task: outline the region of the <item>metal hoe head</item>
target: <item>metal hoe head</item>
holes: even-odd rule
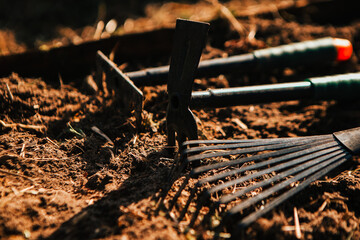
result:
[[[180,186],[176,192],[171,192],[171,187],[168,188],[167,206],[170,212],[175,206],[181,212],[178,217],[179,223],[188,215],[186,223],[189,228],[199,223],[212,229],[217,233],[225,228],[235,236],[260,217],[272,210],[277,206],[302,190],[316,180],[322,177],[349,159],[360,151],[360,127],[325,135],[306,137],[270,139],[242,140],[198,140],[184,142],[180,160],[180,169],[174,172],[173,178],[178,180],[174,183]],[[194,168],[181,177],[183,167],[194,161],[202,161],[202,166]]]
[[[168,86],[169,104],[167,110],[167,115],[166,120],[167,124],[168,144],[170,146],[175,146],[176,136],[179,143],[179,145],[187,139],[197,139],[197,127],[195,119],[189,107],[191,92],[195,74],[205,42],[209,26],[209,24],[200,22],[196,22],[178,19],[176,25],[175,36],[169,72]]]

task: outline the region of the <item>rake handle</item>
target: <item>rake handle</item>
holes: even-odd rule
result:
[[[268,70],[273,68],[292,67],[303,65],[317,64],[335,61],[338,55],[337,49],[334,42],[334,38],[328,37],[319,39],[285,45],[264,49],[256,50],[251,53],[237,55],[225,58],[220,58],[202,61],[199,65],[196,74],[197,77],[204,77],[215,76],[222,73],[236,72],[240,73],[259,70],[263,71]],[[169,66],[162,66],[160,67],[150,68],[125,74],[138,86],[151,86],[161,84],[165,84],[167,81],[169,70]]]
[[[313,78],[307,79],[301,82],[273,84],[255,86],[215,89],[210,89],[206,91],[201,91],[193,92],[190,106],[193,108],[213,108],[234,106],[241,105],[265,103],[270,102],[294,100],[311,99],[327,100],[332,99],[355,99],[359,97],[360,85],[360,73],[353,73],[347,74]]]

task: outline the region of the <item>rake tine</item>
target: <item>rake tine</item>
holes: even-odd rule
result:
[[[346,161],[351,158],[351,154],[345,152],[339,156],[335,157],[328,161],[323,163],[321,166],[317,166],[317,172],[314,175],[314,170],[309,169],[307,175],[313,174],[307,179],[301,183],[296,187],[291,189],[284,194],[281,195],[266,205],[261,209],[249,215],[242,220],[236,225],[239,230],[245,228],[261,216],[265,214],[283,202],[302,190],[316,180],[327,174],[329,172],[339,166]],[[318,171],[318,170],[322,168],[322,170]],[[325,164],[325,168],[323,168]],[[248,200],[252,200],[252,198]],[[234,207],[237,208],[238,206]]]
[[[281,195],[270,202],[263,207],[245,217],[237,223],[235,229],[232,234],[232,237],[238,237],[245,228],[255,221],[260,217],[269,212],[276,207],[302,190],[309,185],[314,181],[320,178],[346,161],[352,156],[346,153],[344,157],[338,156],[330,160],[325,162],[328,166],[319,171],[314,174],[314,169],[309,171],[313,171],[308,174],[313,174],[309,178],[305,180],[296,187],[291,189],[285,193],[281,194]],[[231,217],[239,213],[239,212],[232,209],[228,212],[227,212],[222,221],[215,231],[215,235],[214,239],[219,239],[219,234],[222,228],[229,222]]]
[[[305,151],[296,152],[288,154],[275,158],[244,167],[240,169],[236,169],[228,172],[222,173],[215,175],[199,180],[199,184],[204,184],[209,182],[213,182],[224,178],[230,176],[244,172],[248,170],[252,170],[269,165],[269,164],[273,165],[274,163],[278,163],[286,161],[291,159],[295,159],[288,162],[282,163],[286,165],[279,165],[269,168],[262,170],[267,173],[278,170],[277,166],[287,167],[289,163],[293,164],[297,164],[298,162],[306,160],[308,154],[313,158],[326,152],[326,149],[329,153],[331,151],[325,148],[336,147],[336,144],[331,142],[323,145],[313,147],[313,148],[303,150]],[[223,185],[225,188],[234,185],[238,180],[238,179],[231,181],[228,186],[228,182],[217,186],[211,189],[216,189]],[[241,178],[250,177],[254,175],[248,175]],[[312,154],[317,151],[322,151],[319,153]]]
[[[262,170],[252,174],[243,176],[243,177],[218,185],[210,189],[208,189],[209,193],[210,194],[224,189],[248,180],[253,179],[262,175],[278,171],[282,169],[290,167],[315,158],[323,156],[323,155],[331,153],[335,151],[339,148],[338,146],[334,146],[326,149],[320,149],[314,148],[319,152],[313,152],[303,156],[302,157],[293,159],[293,160],[282,163],[269,168],[266,168]],[[263,164],[264,162],[248,166],[247,169],[243,168],[241,169],[246,169],[243,171],[256,169],[260,167],[266,166],[268,164]],[[278,160],[274,161],[273,160],[275,159],[271,159],[266,162],[283,162]]]
[[[287,140],[278,141],[280,140],[276,141],[269,141],[263,142],[265,141],[255,142],[246,142],[230,144],[217,145],[203,146],[198,147],[194,147],[187,149],[185,149],[183,153],[186,154],[188,154],[200,152],[212,150],[223,150],[241,148],[259,147],[262,146],[273,145],[285,142]]]
[[[189,173],[193,176],[195,176],[207,171],[220,168],[233,166],[236,165],[247,162],[253,161],[257,161],[262,159],[271,158],[277,157],[282,155],[291,153],[306,149],[309,146],[306,144],[302,144],[304,145],[301,145],[283,149],[278,151],[256,155],[250,157],[244,158],[240,158],[236,160],[221,162],[209,165],[205,165],[194,169]],[[319,145],[319,142],[313,144],[313,146],[318,145]]]
[[[301,140],[300,142],[288,142],[288,141],[283,143],[275,144],[260,146],[251,147],[243,149],[239,149],[223,152],[208,153],[202,154],[193,155],[187,158],[186,161],[189,162],[198,161],[207,158],[221,157],[240,154],[245,154],[259,152],[269,150],[277,150],[290,147],[293,147],[294,145],[301,144]],[[306,142],[305,138],[303,141],[306,143],[308,142],[312,142],[311,140]],[[333,139],[332,136],[331,139]],[[330,134],[329,137],[331,136]]]
[[[263,180],[253,185],[249,186],[234,193],[226,195],[220,198],[220,200],[214,203],[209,207],[209,211],[208,213],[204,218],[202,225],[205,225],[209,219],[211,215],[215,213],[216,208],[220,207],[221,204],[227,204],[236,199],[247,193],[259,188],[264,187],[282,179],[300,172],[328,160],[328,159],[323,158],[325,159],[313,159],[313,160],[301,165],[299,165],[293,168],[291,168],[283,172],[277,174],[273,177],[265,180]]]
[[[274,158],[269,160],[248,166],[240,169],[236,169],[229,172],[225,172],[202,179],[197,182],[194,188],[198,188],[206,183],[213,182],[224,178],[230,176],[244,172],[248,170],[252,170],[272,164],[282,162],[288,160],[294,159],[294,160],[283,163],[270,168],[267,168],[251,175],[247,175],[242,177],[216,186],[210,189],[206,190],[202,192],[203,197],[198,201],[198,205],[202,206],[204,200],[210,198],[211,194],[224,189],[231,186],[235,185],[260,176],[266,174],[286,168],[325,154],[331,153],[339,148],[337,144],[333,142],[311,148],[306,150],[285,155],[278,158]],[[191,201],[192,195],[187,201]],[[312,154],[310,158],[306,155]],[[184,207],[183,211],[187,209]]]
[[[340,150],[330,155],[326,155],[320,158],[319,159],[326,162],[324,162],[313,167],[305,171],[298,174],[293,177],[282,182],[268,189],[253,197],[248,199],[231,209],[228,213],[230,215],[241,211],[248,207],[252,206],[256,203],[281,190],[293,183],[317,171],[318,171],[325,166],[326,166],[346,156],[346,153],[344,153]]]
[[[168,182],[161,192],[161,194],[158,199],[159,206],[158,207],[156,211],[156,215],[158,213],[160,209],[159,209],[161,205],[164,201],[173,184],[179,177],[183,168],[177,169],[179,170],[175,173],[178,163],[183,162],[181,161],[176,161],[174,165],[173,165],[167,178],[168,178]],[[183,163],[182,165],[184,165]]]
[[[312,160],[301,165],[299,165],[293,168],[291,168],[283,172],[277,174],[273,177],[262,181],[255,184],[251,186],[249,186],[235,193],[223,196],[216,204],[216,207],[220,205],[221,204],[226,204],[247,193],[258,188],[266,186],[289,176],[291,176],[295,174],[318,164],[328,159],[323,158],[325,159],[317,159],[317,158]]]
[[[188,181],[190,177],[193,177],[193,174],[189,173],[191,174],[187,176],[186,181],[184,181],[180,188],[174,197],[172,202],[171,203],[169,207],[169,211],[171,211],[171,210],[175,204],[182,191],[185,187],[185,186]],[[188,201],[186,205],[183,210],[184,213],[180,214],[183,215],[184,215],[190,202],[192,199],[192,197],[189,197]],[[195,186],[194,189],[196,189],[202,185],[204,183],[200,180]],[[259,155],[251,157],[240,159],[241,160],[246,159],[250,159],[251,162],[255,157],[259,158]],[[274,152],[272,153],[278,154],[282,152],[280,151],[276,152]],[[182,218],[179,218],[179,220],[180,222]],[[244,168],[240,170],[241,172]],[[168,191],[171,189],[169,188],[167,191]],[[294,149],[297,150],[299,149]],[[183,165],[185,168],[184,164]],[[216,176],[218,176],[217,174]],[[230,162],[231,164],[231,161]],[[181,172],[181,169],[180,170]]]
[[[215,193],[228,187],[233,186],[242,182],[244,182],[266,174],[286,168],[287,168],[305,161],[327,154],[330,156],[335,155],[331,152],[338,150],[340,148],[336,145],[335,147],[322,150],[314,154],[312,154],[310,158],[306,155],[303,157],[294,159],[294,160],[283,163],[270,168],[267,168],[253,174],[244,176],[239,178],[216,186],[207,190],[204,190],[203,197],[198,203],[201,208],[206,198],[205,197],[210,198],[211,194]],[[255,164],[241,169],[236,169],[237,173],[241,170],[241,172],[251,169],[255,169],[260,167],[259,164]],[[200,181],[196,184],[200,186],[209,181],[205,181],[199,180]],[[273,161],[273,159],[266,161],[267,162]],[[195,221],[197,217],[193,215]],[[286,156],[289,160],[292,158]],[[325,156],[327,160],[328,156]],[[213,176],[218,176],[217,174]],[[230,176],[235,174],[231,174]],[[218,180],[220,179],[215,179]],[[321,158],[320,159],[321,162]]]
[[[175,172],[179,172],[180,169],[182,171],[185,166],[182,167],[183,164],[184,166],[184,163],[185,155],[181,153],[180,157],[176,159],[169,173],[168,178],[170,180],[176,177],[177,178],[179,177],[177,176],[176,176]],[[180,168],[178,167],[181,166]]]
[[[201,194],[206,195],[208,200],[212,194],[216,192],[220,191],[228,187],[230,187],[260,176],[276,171],[293,166],[293,165],[310,160],[319,157],[317,160],[321,161],[325,160],[339,153],[339,148],[338,146],[334,148],[332,148],[329,152],[328,150],[330,149],[326,149],[314,154],[309,158],[307,156],[290,161],[273,167],[262,170],[253,174],[244,176],[240,178],[230,181],[206,190]],[[198,201],[198,205],[201,206],[203,205],[206,198],[204,197]],[[201,185],[205,183],[200,180],[200,181],[197,183]],[[338,153],[337,152],[333,151],[338,151]]]
[[[182,159],[183,165],[206,158],[229,156],[237,157],[237,159],[202,166],[191,170],[186,177],[188,181],[212,170],[209,176],[205,175],[196,182],[195,186],[189,187],[190,193],[185,205],[180,214],[179,221],[183,219],[190,210],[191,218],[187,229],[192,228],[196,223],[205,205],[209,205],[208,210],[201,222],[203,226],[210,225],[212,229],[215,227],[215,238],[219,237],[219,232],[234,216],[238,217],[246,209],[251,211],[260,201],[272,199],[266,205],[256,212],[244,215],[237,225],[237,233],[260,217],[300,191],[317,179],[323,176],[356,154],[360,154],[360,128],[354,128],[330,134],[311,137],[289,138],[277,139],[268,141],[256,140],[244,140],[226,141],[222,140],[200,141],[190,141],[183,143],[189,148],[193,143],[207,145],[200,147],[196,146],[182,151]],[[220,226],[212,226],[211,221],[213,215],[225,209]],[[243,198],[248,193],[257,189],[261,192],[254,197],[243,200],[238,204],[237,201]],[[212,196],[218,193],[223,195],[218,200],[208,203]],[[249,185],[252,180],[256,181],[252,185],[236,189],[238,184]],[[193,212],[189,207],[195,199],[197,203]],[[187,182],[180,189],[174,202],[178,199]],[[233,193],[225,194],[226,190],[235,186]],[[240,157],[241,154],[255,153],[249,157]],[[291,184],[301,182],[291,189]],[[229,204],[236,204],[229,211]],[[252,163],[248,165],[240,166],[245,163]],[[251,170],[251,174],[244,173]],[[273,175],[268,178],[268,173]]]
[[[259,142],[266,142],[270,141],[274,142],[286,140],[294,140],[294,141],[306,139],[320,139],[326,137],[327,137],[331,134],[328,134],[324,135],[316,135],[312,136],[296,137],[286,137],[280,138],[260,139],[242,139],[222,140],[217,140],[219,139],[213,140],[192,140],[186,141],[182,144],[185,146],[197,145],[202,144],[233,144],[240,143]]]

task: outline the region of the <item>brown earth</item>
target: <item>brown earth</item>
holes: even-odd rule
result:
[[[173,218],[162,212],[156,216],[153,211],[155,203],[153,199],[165,183],[174,158],[166,149],[166,134],[165,121],[167,101],[166,86],[142,87],[145,98],[144,122],[140,128],[135,128],[135,117],[127,117],[119,110],[113,97],[103,92],[93,93],[82,79],[68,79],[62,82],[58,79],[49,82],[41,78],[29,78],[15,73],[0,80],[0,239],[211,239],[211,232],[198,228],[185,234]],[[314,3],[310,1],[283,1],[277,0],[260,2],[248,0],[243,2],[237,1],[224,2],[246,30],[240,33],[208,2],[190,3],[164,3],[153,1],[133,1],[129,4],[91,1],[96,11],[82,12],[71,21],[72,12],[85,6],[75,4],[76,9],[66,1],[58,1],[63,14],[52,10],[45,14],[50,7],[44,2],[38,4],[44,8],[27,8],[20,10],[9,4],[1,10],[0,27],[0,55],[22,52],[34,48],[49,48],[93,39],[97,21],[116,18],[119,24],[118,33],[137,32],[173,25],[177,16],[212,22],[211,28],[203,59],[249,52],[256,49],[328,36],[346,38],[353,43],[354,53],[350,61],[337,64],[274,70],[269,73],[254,73],[239,77],[228,75],[213,78],[195,79],[195,90],[205,89],[209,87],[221,87],[295,81],[310,77],[360,71],[359,56],[360,19],[356,13],[356,5],[353,1],[333,1]],[[293,208],[297,206],[303,239],[360,239],[360,173],[358,157],[354,159],[324,179],[317,181],[300,194],[259,220],[246,231],[245,239],[296,239],[294,229]],[[358,126],[360,115],[359,101],[346,102],[305,100],[213,109],[195,110],[201,139],[261,138],[276,137],[316,135]],[[126,71],[142,67],[165,64],[167,60],[156,60],[156,64],[140,58],[135,64],[132,58],[131,63],[120,66]],[[107,140],[93,130],[94,125],[107,135],[111,141]],[[29,22],[29,18],[35,21],[28,30],[19,21]],[[24,11],[28,14],[14,15],[15,11]],[[339,10],[339,2],[345,7]]]

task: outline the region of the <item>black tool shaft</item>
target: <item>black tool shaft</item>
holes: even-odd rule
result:
[[[314,40],[295,43],[264,49],[256,50],[250,53],[232,56],[225,58],[217,58],[200,62],[197,70],[195,74],[196,77],[208,77],[231,72],[241,73],[259,70],[264,71],[270,70],[274,68],[290,67],[326,63],[336,61],[337,53],[333,38],[328,37]],[[126,73],[129,78],[138,86],[152,86],[166,83],[169,71],[169,66],[164,66],[160,67],[150,68],[138,71]]]
[[[196,77],[202,77],[215,76],[221,73],[232,72],[234,71],[239,72],[255,68],[256,63],[255,59],[254,54],[249,53],[249,54],[234,56],[226,58],[222,58],[207,60],[200,62],[199,66],[196,72]],[[169,72],[169,66],[160,66],[162,67],[157,67],[131,72],[125,74],[133,81],[136,86],[151,86],[163,84],[166,84]]]
[[[208,107],[213,108],[234,106],[241,105],[263,103],[281,101],[307,99],[313,96],[312,84],[306,80],[302,82],[274,84],[232,88],[216,89],[204,91],[193,92],[190,106],[193,108],[204,108]]]

